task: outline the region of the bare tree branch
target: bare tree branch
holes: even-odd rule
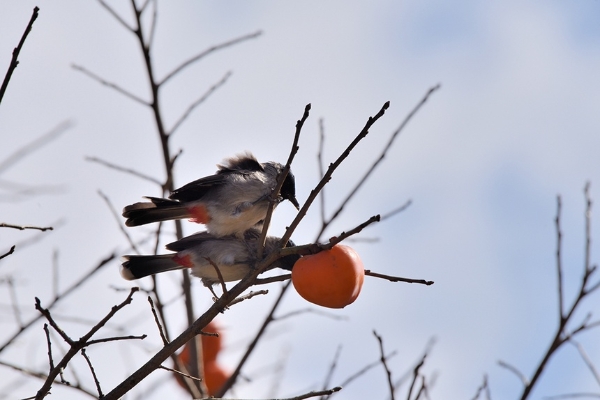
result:
[[[7,253],[0,255],[0,260],[14,253],[16,247],[14,244]]]
[[[0,88],[0,103],[1,103],[8,86],[10,80],[14,71],[17,67],[19,63],[18,57],[26,39],[32,28],[33,24],[38,17],[39,11],[39,7],[34,7],[32,15],[28,24],[17,46],[13,51],[11,61],[8,68],[7,72]]]
[[[229,70],[218,82],[213,85],[198,99],[192,103],[182,115],[175,123],[171,129],[167,133],[170,137],[179,127],[188,117],[192,112],[196,108],[202,104],[218,89],[223,86],[232,74]]]
[[[26,229],[34,230],[38,230],[42,231],[53,230],[53,227],[47,227],[27,226],[21,226],[10,224],[4,223],[0,223],[0,228],[11,228],[21,230],[28,230]]]
[[[149,181],[158,185],[161,187],[164,186],[162,182],[155,178],[137,171],[111,163],[107,161],[94,157],[87,156],[85,159],[86,161],[95,162],[105,166],[112,169],[122,172],[127,173],[145,180]]]
[[[380,335],[379,336],[375,330],[372,331],[374,335],[378,341],[380,350],[380,361],[384,368],[386,373],[390,394],[391,400],[395,400],[395,389],[392,381],[391,372],[387,364],[383,347],[383,340]],[[410,393],[409,398],[410,400]]]
[[[151,307],[151,310],[154,317],[155,322],[159,331],[159,333],[164,345],[167,345],[169,342],[166,337],[162,326],[158,318],[158,316],[154,307],[154,304],[152,300],[151,296],[148,296],[148,301]]]
[[[99,395],[99,398],[103,398],[103,394],[101,388],[100,383],[90,360],[86,352],[85,348],[81,349],[81,353],[89,367]]]
[[[103,0],[98,0],[99,3],[117,20],[121,25],[125,27],[128,31],[133,32],[134,30],[122,17]]]
[[[373,272],[369,270],[365,270],[365,275],[388,280],[392,282],[401,282],[412,283],[423,284],[428,286],[434,284],[434,282],[421,279],[414,279],[398,277],[381,274]]]
[[[76,282],[68,288],[57,297],[48,305],[47,309],[51,309],[56,303],[76,289],[80,286],[104,266],[114,259],[116,256],[115,252],[103,260],[97,265],[85,274]],[[26,330],[30,327],[36,322],[44,316],[40,314],[32,319],[28,322],[23,325],[18,331],[5,342],[0,346],[0,353],[5,349],[11,344]]]
[[[371,166],[364,175],[341,203],[337,210],[333,214],[330,219],[323,223],[319,236],[320,237],[328,226],[340,215],[346,205],[364,184],[379,164],[383,160],[397,137],[412,118],[426,102],[433,93],[441,87],[439,84],[429,89],[429,90],[421,100],[406,117],[399,127],[394,131],[383,150],[376,161]]]
[[[253,33],[245,35],[217,45],[212,46],[200,53],[187,60],[181,64],[165,76],[161,81],[157,82],[157,86],[161,86],[180,72],[187,67],[214,52],[237,44],[244,41],[256,38],[262,34],[262,31],[258,31]]]
[[[502,360],[498,360],[498,365],[510,371],[516,375],[521,381],[526,388],[530,385],[530,381],[526,378],[524,374],[515,367],[507,363]]]
[[[72,68],[77,71],[81,72],[104,86],[106,86],[139,103],[146,106],[152,106],[147,101],[128,91],[120,86],[112,82],[107,81],[84,67],[76,64],[72,64]]]
[[[73,125],[71,121],[63,121],[50,131],[35,139],[14,152],[0,163],[0,174],[4,173],[8,169],[21,160],[36,150],[42,147],[58,137],[66,131]]]

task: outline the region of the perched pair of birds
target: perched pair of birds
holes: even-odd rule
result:
[[[155,222],[180,219],[188,219],[206,226],[207,231],[197,233],[166,245],[167,249],[176,253],[160,255],[127,255],[121,269],[121,274],[125,279],[132,280],[167,271],[190,268],[193,275],[201,278],[206,286],[219,282],[219,272],[224,281],[235,281],[243,278],[257,260],[257,255],[262,225],[268,209],[270,196],[277,183],[277,177],[285,166],[275,162],[259,163],[253,155],[246,153],[226,160],[214,174],[189,183],[171,193],[168,199],[147,197],[151,201],[136,203],[125,207],[123,211],[127,226],[137,226]],[[299,210],[299,205],[295,195],[295,179],[290,170],[283,183],[278,200],[275,205],[287,199]],[[271,266],[291,270],[295,262],[299,259],[299,255],[289,255],[279,259]],[[267,236],[263,254],[268,255],[279,246],[280,238]],[[286,246],[295,245],[290,240]]]

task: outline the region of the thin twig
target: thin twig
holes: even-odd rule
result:
[[[115,341],[132,340],[143,340],[148,336],[144,334],[142,335],[131,335],[114,337],[102,338],[103,339],[90,340],[86,343],[85,347],[89,347],[89,346],[101,343],[106,343]]]
[[[0,223],[0,228],[11,228],[21,230],[27,230],[27,229],[32,230],[36,230],[43,231],[52,230],[55,228],[51,227],[47,227],[27,226],[22,226],[11,224],[4,223]]]
[[[127,173],[142,179],[149,181],[158,185],[162,187],[164,184],[157,179],[153,177],[134,170],[129,168],[123,167],[109,162],[96,157],[86,156],[85,159],[86,161],[98,163],[107,167],[121,172]]]
[[[484,374],[483,379],[481,386],[479,386],[472,400],[478,400],[481,394],[484,393],[486,394],[486,400],[490,400],[490,393],[487,374]]]
[[[296,122],[294,138],[288,159],[283,169],[278,176],[276,185],[271,194],[270,201],[264,220],[263,227],[259,240],[259,244],[257,252],[257,258],[262,260],[267,234],[275,205],[284,182],[291,168],[292,162],[299,148],[298,144],[300,135],[302,128],[310,113],[311,105],[309,102],[305,107],[302,117]],[[280,243],[281,247],[286,246],[289,236],[284,242],[283,238]]]
[[[279,295],[253,340],[247,346],[246,350],[232,374],[215,395],[216,398],[221,397],[232,387],[240,373],[247,360],[265,331],[270,322],[273,320],[274,313],[282,299],[287,289],[290,285],[291,281],[288,281],[282,289]],[[232,290],[238,286],[236,285]]]
[[[92,365],[91,361],[88,356],[85,349],[81,349],[81,353],[84,358],[86,361],[89,367],[97,389],[99,395],[99,399],[103,397],[103,395],[100,384],[94,369]]]
[[[103,0],[98,0],[98,1],[115,19],[123,26],[128,30],[132,32],[133,32],[133,28],[113,9]]]
[[[0,255],[0,260],[14,253],[16,247],[14,244],[7,253]]]
[[[276,316],[278,317],[273,318],[273,321],[279,321],[305,313],[310,313],[330,318],[336,320],[348,320],[347,316],[330,313],[318,309],[308,308],[304,308],[306,309],[295,310],[282,315]]]
[[[425,360],[427,356],[426,352],[423,357],[419,363],[414,367],[413,372],[413,379],[409,388],[407,396],[407,400],[410,400],[414,386],[419,376],[419,373],[420,369],[424,364]]]
[[[44,329],[47,341],[48,354],[49,364],[49,371],[52,371],[54,368],[54,363],[52,353],[52,346],[50,338],[50,332],[48,326],[49,325],[45,323],[44,325]]]
[[[380,361],[385,370],[389,387],[390,395],[391,400],[395,400],[395,391],[394,386],[392,380],[391,372],[388,366],[386,361],[385,354],[383,346],[383,340],[381,336],[377,334],[378,333],[373,329],[373,333],[377,340],[379,344],[380,352]],[[410,400],[410,395],[409,398]]]
[[[593,363],[585,351],[582,345],[574,340],[570,340],[570,343],[574,345],[577,349],[584,362],[592,374],[599,385],[600,385],[600,375],[595,367]]]
[[[208,257],[204,257],[212,266],[215,270],[222,289],[224,295],[227,291],[227,288],[222,274],[217,264],[212,261],[213,260]],[[211,288],[210,286],[207,287]]]
[[[502,360],[498,360],[498,365],[514,373],[521,381],[525,387],[528,387],[530,384],[529,380],[526,378],[524,374],[515,367],[507,363]]]
[[[151,310],[155,320],[155,322],[159,331],[159,333],[164,345],[167,345],[169,342],[166,337],[161,323],[160,322],[158,316],[154,307],[154,304],[152,299],[150,295],[147,298],[149,303],[151,307]]]
[[[557,284],[558,286],[558,303],[559,319],[561,322],[564,318],[563,289],[562,261],[561,260],[562,235],[560,223],[561,209],[562,204],[560,196],[557,196],[557,211],[555,219],[556,233],[557,238],[556,251]]]
[[[0,164],[0,174],[4,172],[18,162],[33,152],[55,139],[69,129],[73,125],[72,122],[67,120],[60,123],[53,129],[30,142],[20,148],[4,159]],[[40,229],[38,228],[25,228],[28,229]]]
[[[229,303],[228,307],[230,307],[234,305],[250,299],[256,296],[261,295],[265,295],[269,293],[269,291],[267,290],[260,290],[256,291],[252,291],[246,294],[235,299],[231,302]]]
[[[281,240],[281,243],[287,243],[298,225],[303,218],[315,199],[323,188],[330,180],[334,172],[344,160],[348,157],[350,153],[356,146],[369,132],[369,130],[377,120],[383,116],[385,112],[389,107],[390,101],[386,102],[375,116],[369,117],[367,122],[363,128],[355,138],[338,158],[334,162],[330,164],[324,176],[312,191],[295,218],[287,229]]]
[[[116,256],[115,252],[102,261],[92,269],[85,274],[76,282],[68,288],[57,297],[48,305],[47,309],[51,309],[58,301],[65,297],[80,286],[91,277],[105,265],[112,261]],[[0,346],[0,353],[5,349],[11,344],[27,329],[40,319],[44,317],[41,314],[31,319],[29,322],[24,324],[21,328],[1,345]]]
[[[171,136],[188,117],[192,112],[196,108],[206,101],[216,90],[223,86],[232,74],[229,70],[218,82],[213,85],[198,99],[192,103],[175,123],[172,128],[168,131],[167,135]]]
[[[19,63],[18,57],[26,39],[32,28],[33,24],[37,18],[39,13],[39,7],[34,7],[32,15],[28,24],[16,48],[13,50],[10,64],[4,79],[0,88],[0,103],[1,103],[12,75],[14,71],[17,67]]]
[[[291,279],[291,274],[282,274],[284,275],[279,275],[266,278],[259,278],[255,281],[254,285],[260,285],[272,283],[276,282],[285,281]]]
[[[197,377],[192,376],[188,374],[175,369],[174,369],[160,365],[158,368],[166,370],[190,379],[198,381],[202,381],[202,379]]]
[[[441,87],[439,84],[427,90],[427,92],[417,105],[412,109],[399,126],[392,134],[386,145],[376,161],[371,166],[346,197],[341,203],[337,210],[333,214],[322,226],[319,237],[323,234],[324,230],[340,215],[346,205],[353,197],[363,185],[379,164],[385,157],[397,137],[412,118],[426,102],[433,93]]]
[[[103,318],[83,336],[74,342],[53,320],[48,309],[41,307],[40,301],[36,297],[36,308],[40,313],[46,317],[50,324],[63,338],[66,342],[70,344],[70,348],[61,360],[49,374],[43,385],[38,391],[36,395],[36,400],[42,400],[49,392],[53,382],[56,377],[67,365],[70,361],[80,350],[84,348],[93,335],[99,330],[120,310],[127,305],[131,303],[134,293],[140,289],[133,287],[126,299],[121,303],[112,307],[108,314]]]
[[[97,82],[112,89],[133,100],[145,106],[151,106],[151,104],[147,101],[130,92],[118,85],[112,82],[107,81],[84,67],[76,64],[72,64],[72,68],[77,71],[81,72]]]
[[[341,354],[342,347],[340,343],[337,348],[332,361],[329,368],[326,376],[323,383],[322,388],[324,391],[328,386],[329,388],[334,373],[337,366],[337,363]],[[322,396],[320,400],[324,400],[326,396]]]
[[[322,117],[319,121],[319,144],[317,156],[317,162],[319,173],[319,179],[322,179],[325,173],[324,168],[323,154],[325,138],[324,129],[324,123]],[[323,188],[320,193],[320,201],[321,221],[322,225],[326,223],[325,210],[325,188]]]
[[[137,254],[141,254],[140,253],[135,243],[127,231],[122,224],[122,219],[121,218],[115,209],[112,203],[108,197],[100,190],[98,190],[98,194],[104,201],[109,209],[115,220],[119,229],[123,234],[125,236],[131,247]]]
[[[21,314],[18,303],[18,297],[17,295],[13,277],[9,276],[6,281],[8,288],[11,304],[17,325],[21,328],[23,325]]]
[[[369,270],[365,270],[365,275],[388,280],[392,282],[399,282],[414,283],[428,285],[428,286],[434,284],[434,281],[430,281],[422,279],[415,279],[398,277],[381,274],[373,272]]]
[[[412,200],[409,199],[408,201],[401,206],[395,209],[394,209],[387,213],[382,216],[381,217],[381,221],[383,221],[394,216],[399,213],[403,212],[404,211],[412,204]]]
[[[212,46],[209,48],[189,59],[181,64],[169,73],[160,81],[156,83],[159,86],[161,86],[180,72],[187,67],[214,52],[224,48],[232,46],[244,41],[255,38],[261,35],[263,31],[256,31],[258,32],[251,33],[217,45]]]

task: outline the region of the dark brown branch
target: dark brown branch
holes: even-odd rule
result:
[[[50,330],[49,332],[48,324],[44,324],[44,329],[47,341],[48,354],[49,362],[49,371],[52,371],[54,368],[54,362],[52,354],[52,346],[50,338]]]
[[[223,86],[232,74],[229,70],[218,82],[213,85],[198,99],[191,104],[168,132],[167,135],[171,136],[188,117],[192,112],[196,108],[202,104],[218,89]]]
[[[390,394],[391,400],[395,400],[395,389],[392,381],[391,372],[387,364],[387,363],[383,346],[383,340],[381,336],[377,334],[378,333],[373,329],[373,333],[377,340],[379,344],[380,352],[380,361],[384,368],[386,373]],[[410,400],[410,394],[409,397]]]
[[[232,374],[215,395],[218,398],[223,396],[235,383],[244,365],[266,330],[267,327],[274,317],[274,313],[282,299],[287,289],[290,285],[291,281],[288,281],[282,289],[279,296],[276,300],[270,311],[251,343],[249,343],[244,354]],[[238,287],[238,283],[232,290]]]
[[[112,307],[109,313],[77,341],[73,341],[53,320],[48,309],[44,309],[40,304],[39,299],[36,298],[36,307],[48,320],[50,324],[63,338],[70,346],[70,348],[61,360],[49,374],[42,387],[37,391],[36,400],[42,400],[49,392],[53,382],[58,374],[62,371],[76,354],[85,347],[87,343],[95,333],[99,330],[120,310],[127,305],[131,303],[133,295],[139,288],[133,287],[124,301],[118,305]]]
[[[11,228],[21,230],[28,230],[26,229],[33,230],[38,230],[42,231],[53,230],[53,227],[47,227],[27,226],[21,226],[10,224],[4,223],[0,223],[0,228]]]
[[[272,283],[276,282],[285,281],[291,279],[291,274],[283,274],[285,275],[272,276],[272,277],[256,279],[254,285],[260,285]]]
[[[215,270],[222,289],[224,295],[227,291],[227,288],[222,274],[219,267],[209,258],[208,257],[204,257],[212,266]]]
[[[285,180],[291,168],[291,165],[295,156],[299,149],[298,143],[302,128],[310,113],[311,105],[310,103],[305,106],[303,115],[300,120],[297,121],[295,128],[295,132],[293,141],[289,156],[285,166],[278,176],[276,185],[271,194],[270,201],[264,220],[263,228],[259,240],[259,244],[257,252],[257,258],[262,259],[267,234],[274,209],[275,203],[278,199],[279,194]],[[289,236],[284,242],[283,238],[280,244],[283,248],[289,239]]]
[[[148,106],[152,105],[145,100],[130,92],[116,84],[112,82],[107,81],[94,73],[88,70],[84,67],[76,64],[72,64],[72,68],[77,71],[81,72],[104,86],[108,87],[137,102],[143,105]]]
[[[143,340],[148,336],[144,334],[139,336],[133,335],[121,336],[115,337],[111,337],[93,340],[89,340],[86,344],[85,347],[89,347],[89,346],[101,343],[106,343],[115,341],[132,340]]]
[[[1,103],[8,86],[10,80],[14,71],[17,67],[19,63],[18,57],[26,39],[32,28],[33,24],[38,17],[39,11],[39,7],[34,7],[32,15],[28,24],[17,46],[13,51],[11,61],[8,68],[7,72],[0,88],[0,103]]]
[[[428,286],[434,284],[434,281],[429,281],[421,279],[414,279],[398,277],[381,274],[373,272],[369,270],[365,270],[365,275],[388,280],[392,282],[399,282],[414,283],[428,285]]]
[[[375,116],[369,118],[367,122],[363,128],[355,138],[338,158],[331,164],[321,180],[311,192],[298,214],[287,229],[281,241],[283,243],[287,243],[298,225],[303,218],[315,199],[323,188],[330,180],[334,172],[339,166],[349,155],[356,145],[368,134],[371,127],[377,120],[383,116],[385,112],[389,107],[389,102],[386,102]]]
[[[429,90],[421,100],[406,117],[399,127],[394,131],[386,145],[376,161],[371,166],[360,180],[341,203],[337,210],[333,214],[330,219],[323,224],[320,232],[319,237],[323,234],[324,230],[340,215],[346,205],[353,197],[368,179],[379,164],[383,160],[393,144],[396,138],[412,118],[419,110],[433,93],[440,88],[439,84],[429,89]]]
[[[424,365],[425,360],[427,356],[427,352],[418,364],[414,367],[413,372],[413,378],[411,382],[411,384],[408,391],[407,400],[411,399],[412,392],[414,388],[416,382],[420,374],[419,372],[421,367]]]
[[[245,35],[223,43],[216,45],[214,45],[184,62],[169,73],[159,82],[157,82],[157,86],[161,86],[180,72],[187,67],[214,52],[237,44],[244,41],[255,38],[261,35],[263,31],[257,31],[257,32]]]
[[[103,395],[100,384],[90,359],[89,358],[87,354],[85,349],[81,349],[81,353],[89,367],[99,395],[99,399],[103,397]]]
[[[302,400],[313,397],[324,396],[330,395],[341,390],[343,388],[339,386],[338,386],[331,389],[326,390],[314,391],[309,392],[309,393],[294,397],[281,399],[282,400]]]
[[[167,345],[169,342],[166,337],[161,323],[160,322],[153,303],[151,296],[148,296],[148,301],[151,307],[151,310],[156,324],[159,331],[159,333],[164,345]]]
[[[96,157],[86,156],[84,160],[91,162],[95,162],[105,166],[112,169],[122,172],[127,173],[145,180],[149,181],[158,185],[161,187],[164,186],[162,182],[155,178],[137,171],[124,167],[122,167],[104,160],[100,159]]]
[[[0,260],[14,253],[16,247],[17,246],[13,245],[8,252],[2,255],[0,255]]]
[[[111,261],[117,256],[113,253],[101,262],[90,271],[85,274],[76,282],[68,288],[51,302],[47,308],[50,309],[60,300],[65,297],[80,286],[91,277],[105,265]],[[36,322],[44,316],[40,314],[32,319],[26,323],[12,336],[4,343],[0,347],[0,353],[16,340],[22,333]]]

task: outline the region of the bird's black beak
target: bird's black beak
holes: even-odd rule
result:
[[[300,210],[300,206],[297,200],[294,196],[293,196],[288,199],[295,207],[298,211]]]

